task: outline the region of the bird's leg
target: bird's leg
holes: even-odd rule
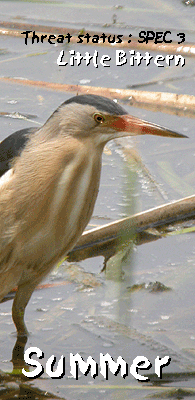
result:
[[[40,280],[39,278],[39,280],[29,281],[22,284],[19,284],[14,300],[12,308],[12,317],[16,327],[17,331],[17,336],[28,336],[28,331],[25,324],[24,319],[24,317],[25,309],[35,288]]]
[[[24,359],[24,352],[25,346],[27,342],[28,338],[27,336],[17,336],[17,339],[12,352],[12,360],[11,360],[13,364],[13,371],[17,369],[21,369],[26,366]]]

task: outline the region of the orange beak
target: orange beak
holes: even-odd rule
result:
[[[187,138],[187,136],[170,130],[166,128],[160,126],[140,119],[136,117],[129,115],[124,115],[122,116],[112,116],[108,122],[108,126],[118,131],[131,133],[132,137],[134,135],[142,135],[146,134],[157,135],[167,137],[174,137]]]

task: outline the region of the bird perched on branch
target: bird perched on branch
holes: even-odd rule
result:
[[[0,301],[14,287],[18,288],[13,302],[12,315],[17,331],[18,336],[22,335],[27,336],[27,329],[24,322],[24,314],[26,306],[35,288],[50,271],[74,246],[90,220],[98,193],[100,177],[102,152],[105,144],[110,140],[126,136],[148,134],[173,137],[185,137],[160,126],[139,119],[130,115],[117,103],[107,98],[91,94],[75,96],[64,102],[50,117],[40,129],[25,129],[16,132],[4,140],[0,145],[0,170],[2,176],[0,180]]]

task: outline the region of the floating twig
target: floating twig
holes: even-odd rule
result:
[[[36,81],[23,78],[1,77],[0,81],[28,86],[33,86],[50,90],[66,92],[72,92],[76,94],[85,94],[87,93],[101,95],[111,98],[120,99],[124,100],[129,101],[131,105],[139,107],[148,106],[157,107],[158,112],[160,106],[174,108],[178,114],[179,110],[183,112],[185,116],[185,111],[190,112],[191,116],[195,116],[195,96],[182,94],[180,95],[172,93],[162,92],[139,91],[137,90],[120,89],[97,87],[82,85],[74,85],[53,83],[42,81]]]
[[[178,44],[177,42],[167,43],[157,43],[151,42],[145,43],[139,43],[138,38],[134,37],[129,38],[128,36],[122,35],[122,43],[110,43],[106,40],[104,41],[99,39],[98,43],[95,43],[91,40],[85,40],[84,36],[86,32],[84,30],[82,31],[83,37],[83,44],[98,46],[110,46],[118,48],[140,49],[160,52],[173,54],[179,54],[185,56],[195,56],[195,45],[191,43]],[[31,31],[31,33],[29,32],[28,37],[31,38],[34,30],[38,36],[45,35],[62,35],[66,36],[68,33],[72,36],[70,44],[75,44],[79,42],[78,36],[82,32],[78,29],[56,27],[54,26],[49,26],[11,22],[4,21],[0,23],[0,35],[12,36],[24,38],[24,36],[20,34],[26,31]],[[95,35],[101,37],[102,32],[88,30],[87,32],[91,38]],[[114,36],[112,33],[106,32],[106,36]],[[52,37],[52,42],[56,40],[54,37]]]

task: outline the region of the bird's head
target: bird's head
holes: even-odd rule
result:
[[[170,137],[187,137],[160,126],[129,115],[124,108],[114,101],[102,96],[88,94],[75,96],[64,102],[52,115],[46,123],[48,129],[50,124],[50,128],[54,133],[54,130],[63,135],[71,135],[75,137],[85,138],[92,137],[97,145],[103,145],[112,139],[129,136],[149,134]]]

